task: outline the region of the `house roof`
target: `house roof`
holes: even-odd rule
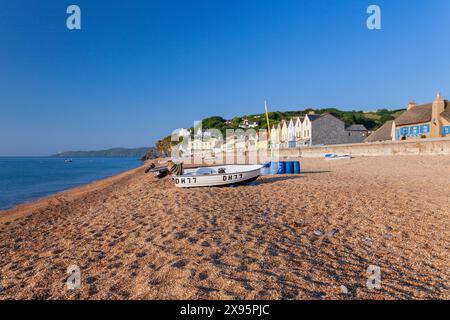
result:
[[[450,121],[450,101],[445,100],[444,103],[445,101],[445,108],[443,112],[442,111],[441,116],[447,120],[448,121]]]
[[[352,124],[348,126],[344,129],[347,131],[368,131],[366,127],[364,125],[360,124]]]
[[[314,121],[320,117],[322,115],[314,114],[309,114],[307,115],[309,119],[311,122]]]
[[[411,109],[406,111],[399,116],[395,120],[396,125],[399,126],[427,122],[431,122],[432,110],[432,103],[428,103],[430,104],[425,104],[416,106],[411,108]],[[450,121],[450,101],[444,99],[444,111],[440,115]]]
[[[392,139],[392,128],[394,121],[395,120],[390,120],[386,122],[377,130],[378,131],[373,132],[370,136],[365,139],[365,143],[366,142],[387,141]]]
[[[395,120],[396,125],[398,126],[418,123],[429,122],[431,121],[432,103],[428,103],[430,104],[417,105],[406,111],[399,116]]]

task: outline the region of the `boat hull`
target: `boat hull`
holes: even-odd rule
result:
[[[253,170],[248,171],[227,173],[221,174],[199,175],[191,175],[171,176],[174,182],[176,187],[183,188],[206,187],[214,187],[236,185],[244,184],[249,183],[256,180],[261,174],[260,167]]]
[[[335,157],[327,157],[324,159],[328,161],[341,160],[345,160],[352,159],[352,157],[350,156],[337,156]]]

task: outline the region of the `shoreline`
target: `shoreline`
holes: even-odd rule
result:
[[[19,204],[11,208],[0,210],[0,223],[13,220],[33,213],[33,211],[38,211],[52,203],[54,201],[72,201],[91,192],[97,191],[117,183],[144,168],[147,165],[144,163],[138,167],[115,175],[92,181],[88,183],[77,186],[33,200]]]

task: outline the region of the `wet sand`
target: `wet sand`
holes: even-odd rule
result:
[[[450,298],[449,270],[450,156],[393,156],[389,157],[363,157],[350,160],[328,161],[321,159],[301,159],[303,174],[295,176],[268,176],[260,178],[254,185],[227,188],[176,189],[169,178],[158,180],[140,168],[127,173],[4,212],[0,212],[0,299],[320,299],[413,299]],[[81,290],[71,290],[66,288],[67,267],[77,264],[81,270]],[[367,269],[371,264],[381,268],[381,289],[367,289]]]

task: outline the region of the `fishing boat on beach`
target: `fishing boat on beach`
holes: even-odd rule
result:
[[[344,155],[330,154],[326,154],[325,156],[325,160],[331,161],[334,160],[348,160],[353,158],[349,155]]]
[[[244,184],[255,181],[261,174],[262,165],[220,165],[222,166],[201,167],[184,169],[181,175],[172,175],[172,177],[176,187],[182,188],[201,187],[207,187],[222,186]]]

